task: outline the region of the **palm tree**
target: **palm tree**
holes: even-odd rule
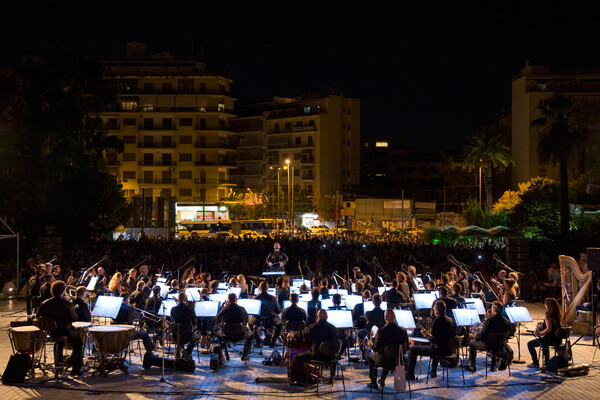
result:
[[[487,209],[491,212],[493,206],[492,185],[492,178],[494,170],[502,172],[510,165],[515,164],[510,154],[510,147],[504,143],[501,135],[489,136],[484,133],[471,137],[471,144],[464,147],[465,161],[464,168],[470,171],[476,171],[481,168],[486,195]]]
[[[558,162],[560,171],[560,231],[563,238],[568,234],[570,216],[568,194],[568,160],[570,156],[585,145],[589,139],[589,132],[586,126],[582,124],[578,104],[570,97],[558,94],[541,103],[538,107],[542,116],[531,123],[532,127],[537,126],[542,128],[537,150],[540,162]]]

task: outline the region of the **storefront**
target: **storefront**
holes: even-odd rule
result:
[[[175,207],[176,215],[176,222],[185,221],[212,221],[229,219],[229,211],[227,206],[225,205],[214,203],[176,203]]]

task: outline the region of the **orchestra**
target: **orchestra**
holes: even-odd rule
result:
[[[415,266],[402,264],[402,269],[389,274],[390,282],[385,282],[381,273],[373,279],[358,267],[348,267],[344,277],[335,273],[330,277],[307,276],[313,280],[305,279],[300,267],[300,280],[286,274],[278,275],[274,290],[261,277],[239,274],[212,280],[208,271],[197,273],[195,265],[188,265],[179,281],[174,273],[160,274],[150,265],[145,264],[128,270],[125,276],[119,271],[114,272],[108,282],[104,268],[97,266],[84,268],[80,277],[73,277],[73,286],[68,286],[53,273],[59,270],[45,264],[38,265],[28,282],[27,296],[28,310],[37,311],[36,315],[53,319],[57,323],[50,335],[66,337],[72,349],[72,373],[78,375],[83,372],[83,343],[72,322],[99,323],[93,312],[95,300],[105,296],[122,298],[118,313],[109,323],[134,327],[132,339],[141,339],[147,353],[170,342],[176,344],[183,358],[193,361],[193,351],[201,340],[219,344],[226,352],[231,343],[244,342],[240,360],[250,360],[253,346],[262,347],[261,334],[265,332],[265,343],[273,349],[286,341],[297,349],[309,350],[289,356],[289,377],[292,384],[304,384],[306,371],[302,365],[311,359],[321,359],[318,346],[323,342],[337,340],[342,341],[338,358],[355,346],[360,350],[361,362],[369,365],[370,389],[384,385],[387,370],[378,382],[375,364],[381,364],[386,346],[402,344],[407,363],[406,377],[414,381],[417,357],[431,357],[430,378],[436,377],[439,359],[453,353],[448,344],[454,336],[467,331],[469,352],[467,370],[475,372],[477,352],[489,349],[491,334],[509,332],[514,327],[502,313],[519,298],[518,274],[501,269],[488,285],[481,273],[471,274],[467,267],[460,264],[435,279],[428,273],[418,274]],[[533,361],[529,368],[538,368],[537,347],[541,346],[546,361],[548,357],[548,346],[557,345],[555,330],[563,323],[559,305],[554,298],[545,300],[546,317],[535,332],[536,338],[527,344]],[[479,326],[458,327],[453,310],[468,309],[474,300],[480,301],[488,315]],[[267,258],[267,270],[284,268],[289,259],[275,242],[274,251]],[[328,311],[344,311],[351,314],[352,325],[338,328],[328,318]],[[418,328],[406,328],[399,324],[395,310],[410,310]],[[434,296],[423,314],[416,306],[416,297],[422,293]],[[216,303],[212,315],[198,314],[196,303]],[[244,301],[258,300],[260,309],[250,313]],[[56,359],[63,360],[63,346],[57,346]],[[507,359],[500,359],[498,368],[502,371]],[[36,310],[34,299],[40,300]],[[168,302],[176,304],[167,309]],[[493,369],[497,360],[492,360]]]

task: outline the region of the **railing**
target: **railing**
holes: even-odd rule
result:
[[[268,144],[268,148],[272,149],[291,148],[310,148],[315,147],[313,143],[300,144],[296,144],[289,142],[285,143],[270,143]]]
[[[163,161],[161,160],[157,161],[155,160],[146,162],[145,160],[140,160],[139,162],[138,160],[138,165],[153,166],[175,166],[177,162],[173,161]]]
[[[142,124],[138,125],[138,130],[173,130],[177,129],[175,124],[167,125],[159,125],[161,126],[149,125]]]
[[[288,133],[309,132],[313,132],[317,130],[315,125],[304,125],[302,126],[298,126],[287,128],[284,127],[283,129],[275,130],[274,129],[268,132],[268,134],[284,134]]]
[[[107,165],[110,166],[118,166],[120,165],[120,161],[107,161]]]
[[[237,162],[234,160],[223,160],[221,161],[195,161],[195,165],[198,166],[230,166],[234,167],[237,166]]]
[[[175,178],[167,179],[158,179],[160,178],[153,179],[149,179],[139,178],[137,183],[146,184],[176,184],[176,180]]]
[[[195,145],[196,148],[218,148],[231,149],[235,149],[235,146],[231,144],[221,143],[208,143],[196,142]]]
[[[176,147],[175,143],[171,142],[172,143],[150,143],[138,142],[138,148],[174,148]]]

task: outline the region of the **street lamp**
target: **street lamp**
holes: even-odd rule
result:
[[[276,173],[277,175],[277,216],[276,221],[277,227],[277,231],[279,234],[279,224],[278,220],[281,214],[280,205],[281,201],[280,190],[280,173],[281,169],[279,166]],[[276,174],[274,174],[266,181],[268,181]],[[269,168],[272,170],[275,168],[271,167]]]
[[[294,182],[293,167],[291,164],[291,160],[286,158],[285,163],[287,167],[288,175],[288,199],[289,209],[290,229],[293,222],[293,188]],[[285,166],[284,169],[286,168]]]

